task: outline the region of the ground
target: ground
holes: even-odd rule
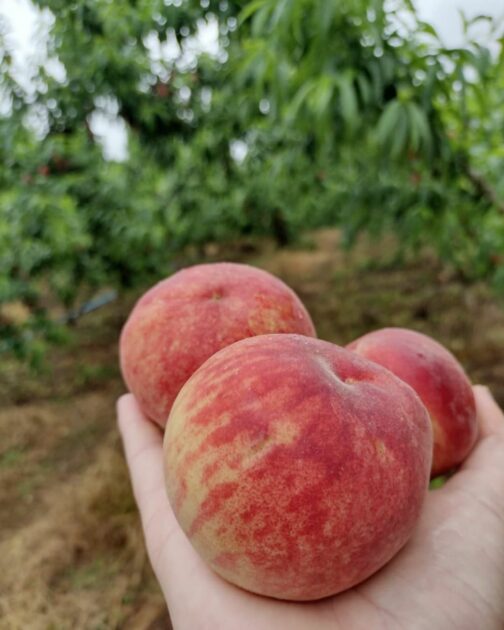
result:
[[[0,628],[42,630],[90,629],[153,630],[170,627],[168,614],[147,560],[115,422],[115,400],[124,390],[117,367],[117,338],[121,327],[138,293],[121,296],[116,302],[80,320],[67,345],[51,352],[44,372],[38,375],[4,357],[0,369],[0,554]],[[504,312],[501,302],[483,285],[469,285],[427,252],[399,261],[394,254],[395,245],[392,239],[374,243],[364,240],[350,253],[341,249],[338,231],[324,230],[308,236],[299,247],[280,250],[268,241],[242,243],[223,249],[215,245],[206,247],[206,258],[242,260],[264,268],[280,276],[295,289],[311,312],[320,337],[343,344],[367,331],[389,325],[410,327],[430,334],[454,351],[474,381],[489,385],[500,402],[504,404]]]

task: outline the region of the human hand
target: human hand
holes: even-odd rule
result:
[[[480,427],[480,439],[473,452],[458,472],[440,489],[428,493],[420,521],[410,541],[389,564],[365,582],[341,594],[317,602],[303,603],[284,602],[254,595],[229,584],[208,568],[194,550],[177,523],[166,496],[163,469],[162,432],[143,416],[133,396],[125,395],[118,402],[118,421],[151,562],[166,599],[174,628],[178,630],[303,630],[475,630],[501,630],[504,626],[504,416],[486,388],[476,385],[475,391]]]

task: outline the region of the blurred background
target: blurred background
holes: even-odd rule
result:
[[[0,0],[0,505],[0,628],[167,629],[170,618],[149,567],[115,427],[114,401],[123,390],[117,366],[117,337],[133,302],[150,284],[183,266],[204,261],[231,260],[251,263],[279,275],[295,289],[311,312],[321,338],[344,344],[367,331],[389,325],[410,327],[432,335],[455,353],[475,381],[490,385],[500,402],[504,403],[504,10],[501,0],[338,0]]]

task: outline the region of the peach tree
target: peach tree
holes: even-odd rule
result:
[[[32,0],[47,26],[46,55],[34,70],[29,89],[16,73],[6,24],[0,25],[0,88],[3,112],[0,118],[0,350],[34,355],[42,351],[44,340],[58,337],[64,314],[103,287],[126,287],[169,274],[187,246],[229,240],[245,234],[274,234],[281,244],[295,239],[302,230],[327,224],[340,226],[350,245],[361,230],[398,232],[402,249],[431,245],[470,279],[482,278],[504,288],[504,155],[499,138],[504,120],[502,99],[504,60],[498,25],[483,16],[464,22],[467,44],[457,49],[445,46],[432,26],[421,22],[410,0],[343,0],[337,3],[324,0],[118,0]],[[121,159],[109,159],[95,117],[122,126],[128,147]],[[485,24],[493,47],[479,44],[474,29]]]

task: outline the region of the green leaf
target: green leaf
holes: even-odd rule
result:
[[[371,100],[371,89],[370,84],[368,80],[363,73],[358,74],[356,79],[362,103],[365,105],[369,104]]]
[[[312,80],[313,81],[308,81],[299,89],[290,103],[286,109],[285,115],[288,120],[293,121],[297,117],[300,110],[303,105],[310,94],[317,86],[316,82]]]
[[[409,144],[411,149],[416,152],[419,149],[421,140],[421,133],[420,128],[413,112],[414,104],[410,102],[406,105],[408,113],[409,121],[410,133]]]
[[[254,0],[246,5],[238,15],[238,20],[239,24],[242,24],[252,17],[257,11],[263,7],[271,2],[271,0]]]
[[[383,101],[383,90],[384,86],[380,66],[377,61],[373,61],[370,65],[368,69],[370,73],[371,77],[371,84],[374,92],[374,96],[375,102],[379,104]]]
[[[349,128],[353,131],[356,127],[358,122],[358,101],[351,74],[348,74],[339,80],[340,95],[340,100],[342,116]]]
[[[402,105],[398,113],[397,125],[392,139],[391,148],[391,155],[394,159],[400,157],[406,149],[409,129],[407,112],[405,108]]]
[[[407,107],[409,120],[410,134],[410,140],[411,146],[416,152],[422,145],[426,150],[430,150],[432,142],[432,136],[426,114],[415,102],[408,102]]]
[[[435,27],[430,23],[422,21],[418,21],[418,30],[422,31],[423,33],[428,34],[434,37],[436,41],[440,42],[440,37]]]
[[[337,9],[337,3],[332,1],[323,0],[318,3],[318,31],[324,34],[324,35],[328,33],[332,25],[333,20]]]
[[[398,100],[393,100],[385,108],[378,122],[376,130],[376,134],[379,144],[384,145],[390,144],[395,133],[403,110],[402,104]]]
[[[286,17],[287,9],[290,8],[291,0],[277,0],[275,9],[272,16],[272,26],[273,28],[277,27],[280,21]]]
[[[335,81],[334,77],[327,75],[323,75],[314,82],[314,86],[307,97],[307,102],[314,113],[320,116],[325,113],[333,96],[335,85]]]

